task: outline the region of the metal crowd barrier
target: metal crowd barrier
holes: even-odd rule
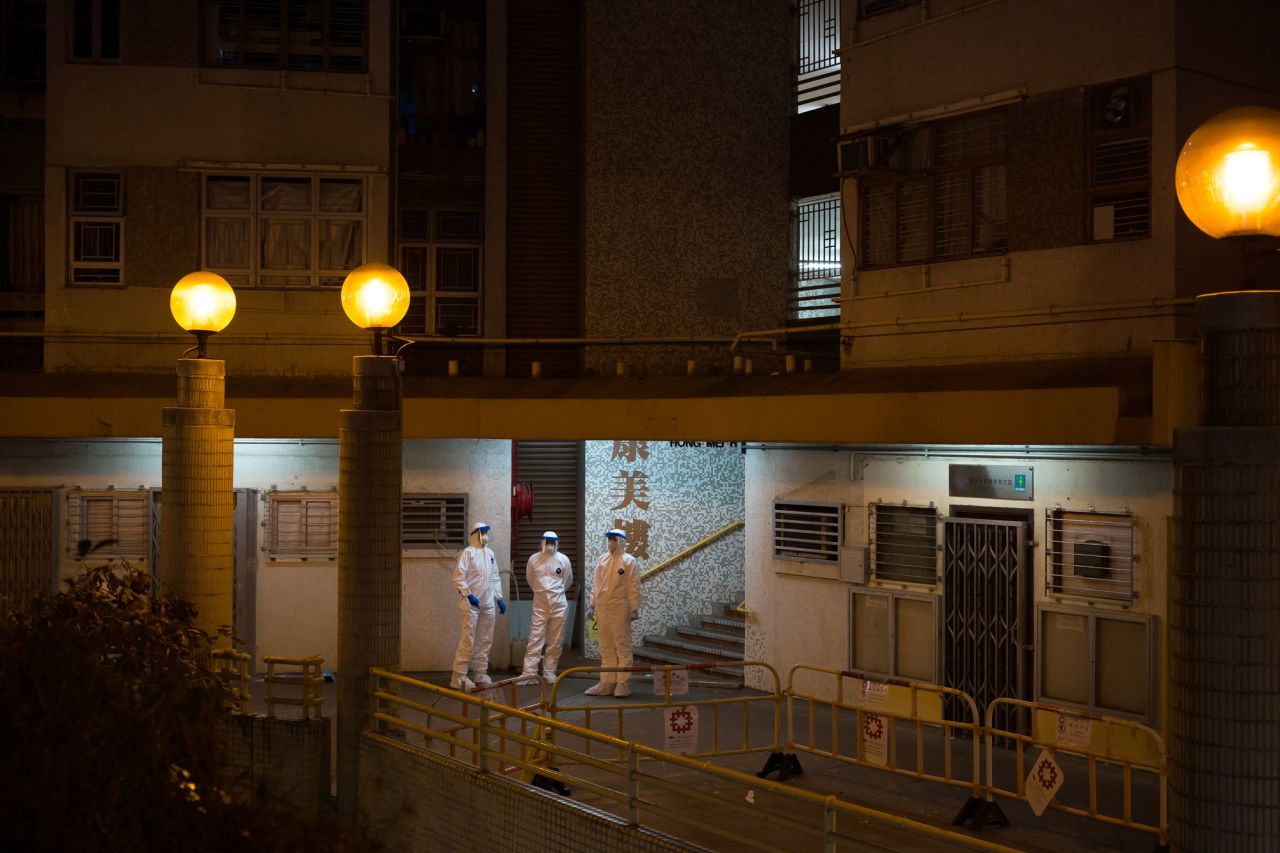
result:
[[[1026,801],[1026,751],[1028,746],[1081,757],[1086,760],[1088,768],[1088,806],[1084,808],[1064,804],[1055,796],[1047,806],[1066,813],[1156,834],[1162,847],[1167,847],[1167,754],[1163,740],[1158,732],[1143,724],[1131,720],[1058,707],[1042,703],[1000,697],[986,708],[985,729],[986,761],[986,799],[992,805],[994,794]],[[1133,813],[1133,774],[1135,770],[1155,775],[1158,786],[1158,821],[1153,823],[1136,820]],[[1098,769],[1099,763],[1121,767],[1122,773],[1121,813],[1117,815],[1099,810]],[[1017,788],[1011,789],[997,787],[994,777],[994,742],[998,737],[1015,741]],[[1026,709],[1030,718],[1030,734],[1000,728],[994,722],[998,706]],[[1064,743],[1056,727],[1061,717],[1090,722],[1089,744]],[[1045,732],[1045,722],[1053,719],[1052,730]]]
[[[229,649],[215,649],[210,654],[210,669],[230,687],[233,693],[235,710],[240,713],[248,713],[251,696],[248,668],[251,656],[247,653]]]
[[[786,692],[787,728],[787,750],[798,750],[855,765],[943,783],[969,789],[970,796],[955,820],[960,824],[982,804],[984,791],[980,766],[982,724],[977,705],[969,695],[957,689],[927,683],[875,676],[870,674],[797,663],[789,672]],[[817,695],[796,689],[797,674],[824,677],[828,689]],[[899,723],[907,723],[914,734],[914,761],[903,763],[899,742],[903,733]],[[850,714],[855,715],[856,731],[852,744],[841,738],[841,717]],[[830,715],[829,743],[824,747],[818,734],[818,711],[824,710]],[[971,760],[955,761],[956,732],[966,735]],[[796,737],[796,703],[806,703],[807,728]],[[948,720],[943,713],[948,702],[964,711],[967,720]],[[940,733],[935,747],[926,733],[932,729]],[[970,767],[967,774],[957,773],[958,765]],[[931,762],[926,760],[932,752],[937,754]]]
[[[371,669],[374,709],[370,714],[375,731],[403,738],[409,731],[422,735],[433,753],[437,744],[465,752],[463,760],[481,772],[510,771],[529,777],[551,779],[576,798],[597,799],[632,825],[654,826],[654,819],[691,828],[697,833],[753,849],[787,851],[801,849],[806,841],[828,851],[864,849],[867,821],[973,849],[1009,850],[1001,845],[793,787],[597,732],[547,715],[494,702],[478,694],[463,693],[380,668]],[[569,748],[565,743],[579,740],[594,746],[594,752]],[[460,702],[464,710],[455,713],[449,700]],[[514,753],[502,744],[513,743],[524,749]],[[770,840],[758,826],[781,835]],[[579,766],[583,772],[572,773],[564,768]],[[689,808],[691,801],[706,807]]]
[[[323,701],[322,687],[324,683],[323,657],[317,655],[303,658],[264,656],[263,660],[267,667],[267,673],[265,677],[267,717],[276,717],[276,705],[296,706],[301,708],[302,719],[320,718]],[[301,695],[296,697],[277,695],[276,684],[301,685]],[[277,673],[277,667],[297,667],[299,672]]]
[[[563,671],[553,684],[545,712],[548,717],[558,720],[580,715],[582,728],[599,732],[601,717],[610,718],[616,729],[608,734],[626,740],[640,740],[628,735],[628,716],[635,720],[636,712],[653,711],[679,706],[704,709],[710,716],[710,744],[708,749],[700,749],[687,753],[691,757],[703,758],[764,752],[777,753],[781,751],[781,732],[784,701],[779,674],[770,664],[757,661],[716,661],[697,664],[614,668],[579,666]],[[609,697],[596,697],[588,704],[560,704],[559,697],[563,679],[608,673],[656,674],[664,673],[664,694],[651,701],[609,701]],[[773,677],[773,692],[766,694],[747,694],[692,700],[686,695],[672,696],[670,675],[673,670],[695,673],[701,670],[737,667],[759,667]],[[772,717],[771,738],[767,743],[751,743],[752,706],[767,705],[767,709],[758,712]],[[735,707],[741,710],[743,736],[740,743],[722,743],[721,715],[732,713]],[[650,687],[647,683],[632,683],[633,695]],[[652,723],[655,715],[647,714],[641,719],[648,724]],[[588,755],[592,746],[589,740],[585,745]]]

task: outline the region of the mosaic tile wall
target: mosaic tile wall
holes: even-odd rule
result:
[[[628,552],[636,556],[641,573],[727,525],[745,518],[745,459],[740,444],[621,440],[585,442],[584,580],[589,591],[596,559],[606,551],[604,532],[618,525],[628,532]],[[633,626],[633,641],[638,644],[645,634],[660,635],[669,627],[687,624],[689,617],[711,612],[719,602],[738,601],[744,587],[745,535],[739,529],[641,584],[641,617]],[[583,648],[587,657],[598,657],[598,646],[588,635]]]
[[[329,803],[331,776],[331,719],[327,717],[315,719],[269,718],[261,715],[231,714],[226,719],[225,728],[228,750],[223,782],[228,788],[243,796],[262,797],[278,806],[283,805],[304,815],[318,815]]]
[[[445,758],[427,753],[381,734],[365,733],[361,741],[359,809],[360,825],[371,838],[387,850],[539,850],[634,853],[650,853],[699,849],[652,831],[628,826],[615,816],[491,774],[479,774]]]
[[[588,336],[732,336],[741,329],[783,326],[789,263],[789,123],[794,106],[791,48],[794,26],[788,0],[594,0],[583,4],[585,128],[584,205],[585,331]],[[732,361],[727,346],[629,349],[624,353],[636,373],[684,373],[686,359],[696,358],[704,371],[725,372]],[[621,350],[600,346],[587,351],[587,368],[610,373]],[[759,371],[775,369],[764,352],[754,366]]]

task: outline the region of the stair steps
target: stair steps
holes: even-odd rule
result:
[[[742,660],[745,648],[745,619],[736,609],[736,604],[721,602],[710,613],[692,618],[688,625],[669,628],[663,636],[646,635],[642,643],[632,650],[636,665],[691,665]],[[731,689],[740,688],[743,683],[743,667],[715,666],[691,672],[691,683],[700,686],[711,686]]]

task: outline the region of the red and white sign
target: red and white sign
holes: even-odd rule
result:
[[[1087,718],[1063,714],[1059,714],[1057,718],[1056,733],[1056,743],[1061,746],[1087,749],[1091,746],[1092,737],[1093,721]]]
[[[862,720],[862,729],[861,733],[864,759],[870,763],[880,766],[886,766],[888,754],[888,720],[884,717],[873,714],[864,714]]]
[[[1032,766],[1026,781],[1026,794],[1028,803],[1037,816],[1041,816],[1064,783],[1065,778],[1062,770],[1049,750],[1043,749]]]
[[[677,706],[662,709],[663,715],[664,749],[669,752],[684,754],[696,751],[698,740],[698,715],[699,709],[695,706]]]

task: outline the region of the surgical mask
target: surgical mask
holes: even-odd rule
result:
[[[543,553],[548,554],[553,554],[557,551],[558,543],[552,540],[544,540],[542,546]]]
[[[612,554],[618,554],[623,550],[624,546],[623,540],[616,538],[609,538],[607,541],[608,552]]]
[[[480,540],[482,545],[487,545],[490,540],[490,534],[482,532],[480,536]]]

